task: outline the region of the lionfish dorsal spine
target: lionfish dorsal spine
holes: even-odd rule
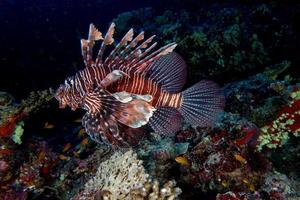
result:
[[[127,73],[129,73],[136,70],[133,67],[135,63],[139,62],[140,59],[144,56],[148,54],[157,44],[155,41],[148,49],[146,49],[143,53],[142,50],[139,48],[135,50],[137,51],[132,52],[132,54],[126,59],[124,59],[124,62],[120,65],[120,69],[124,70]]]
[[[92,51],[95,44],[95,41],[103,39],[102,34],[93,24],[90,24],[89,31],[88,39],[81,39],[81,49],[84,62],[87,67],[92,65],[94,63],[92,58],[93,54],[93,52]]]
[[[103,54],[106,46],[109,45],[113,44],[114,40],[113,36],[115,31],[115,23],[111,23],[111,24],[106,34],[102,43],[96,59],[96,65],[102,64],[103,61],[102,60]]]
[[[133,29],[131,28],[125,35],[122,39],[111,52],[109,56],[106,58],[104,63],[107,63],[108,65],[112,62],[113,62],[116,57],[115,57],[119,52],[122,47],[126,45],[127,45],[128,42],[132,41],[133,37]]]
[[[114,59],[107,59],[105,62],[110,69],[116,69],[114,68],[118,66],[118,67],[120,70],[124,70],[127,68],[123,66],[128,66],[132,65],[132,62],[135,61],[140,56],[142,47],[148,46],[146,44],[150,43],[152,40],[154,36],[151,37],[140,45],[141,46],[136,47],[136,46],[140,40],[141,42],[144,38],[144,32],[142,32],[122,50],[119,53]]]
[[[136,67],[138,69],[134,70],[138,73],[139,72],[146,71],[146,68],[148,68],[152,65],[149,65],[154,62],[156,60],[162,56],[166,55],[170,53],[174,50],[177,45],[176,43],[171,43],[167,45],[166,45],[155,51],[138,62],[131,67],[135,68]]]
[[[124,59],[124,63],[120,66],[120,70],[124,70],[128,71],[129,67],[129,66],[133,66],[133,64],[137,62],[145,55],[153,49],[157,44],[158,43],[154,43],[148,48],[147,48],[149,45],[153,40],[155,36],[156,35],[153,35],[146,40],[140,45],[129,53]],[[143,53],[142,54],[142,49],[147,49],[143,51],[145,52]]]

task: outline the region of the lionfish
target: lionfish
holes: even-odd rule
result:
[[[55,96],[62,109],[67,105],[73,110],[81,108],[87,111],[82,120],[83,125],[86,131],[93,140],[115,146],[130,146],[138,143],[142,139],[144,131],[140,129],[148,123],[154,131],[170,136],[181,128],[182,115],[185,120],[193,125],[202,126],[211,126],[219,113],[224,109],[224,98],[220,89],[214,82],[203,80],[184,91],[180,92],[186,80],[186,65],[183,59],[173,51],[177,44],[171,43],[156,49],[157,42],[153,42],[155,35],[145,39],[143,31],[134,37],[133,28],[128,31],[118,44],[114,45],[115,24],[112,22],[105,36],[92,24],[90,25],[88,39],[81,39],[81,49],[85,68],[66,80],[57,90]],[[98,40],[103,40],[95,60],[93,58],[93,47]],[[104,59],[104,51],[110,44],[112,49]]]

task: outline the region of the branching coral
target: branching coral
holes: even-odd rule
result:
[[[148,174],[145,171],[141,161],[137,159],[137,155],[131,150],[124,153],[119,151],[114,153],[109,159],[101,163],[96,173],[94,178],[90,179],[85,185],[85,189],[72,199],[77,200],[82,200],[98,198],[109,199],[154,199],[166,199],[170,197],[173,199],[180,194],[180,188],[175,188],[175,184],[173,182],[167,183],[160,189],[157,181],[151,181]]]
[[[139,161],[133,151],[129,151],[125,153],[117,152],[108,160],[102,163],[101,163],[95,176],[95,177],[86,183],[86,189],[91,190],[98,189],[96,190],[109,191],[113,199],[124,199],[129,193],[131,189],[139,188],[147,181],[148,176],[145,172],[141,161]]]

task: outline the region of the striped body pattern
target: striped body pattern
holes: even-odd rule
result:
[[[66,80],[57,90],[55,96],[62,108],[68,105],[73,110],[81,108],[87,111],[82,121],[84,127],[91,138],[100,143],[105,143],[116,146],[132,146],[142,139],[144,132],[141,127],[148,124],[157,132],[167,135],[171,135],[180,129],[182,118],[195,125],[202,126],[209,126],[213,124],[218,114],[222,111],[224,104],[224,98],[218,86],[210,81],[202,81],[182,92],[181,91],[186,79],[186,66],[184,61],[178,54],[173,52],[176,44],[172,43],[155,50],[157,43],[153,41],[155,35],[144,40],[144,31],[133,37],[133,29],[129,30],[116,46],[113,37],[116,25],[112,22],[104,38],[92,23],[90,26],[88,40],[81,39],[81,47],[85,68]],[[103,40],[95,60],[93,58],[93,47],[98,40]],[[109,52],[107,57],[103,59],[104,52],[107,46],[114,46],[113,50]]]

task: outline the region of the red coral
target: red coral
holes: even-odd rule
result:
[[[271,191],[269,195],[270,200],[286,200],[286,199],[281,192],[275,191]]]
[[[27,115],[23,112],[16,114],[9,118],[5,123],[0,125],[0,137],[10,137],[13,133],[15,129],[17,123],[23,119],[23,118]]]
[[[218,194],[216,198],[216,200],[243,200],[239,198],[238,199],[237,195],[231,192],[228,192],[224,194]]]

